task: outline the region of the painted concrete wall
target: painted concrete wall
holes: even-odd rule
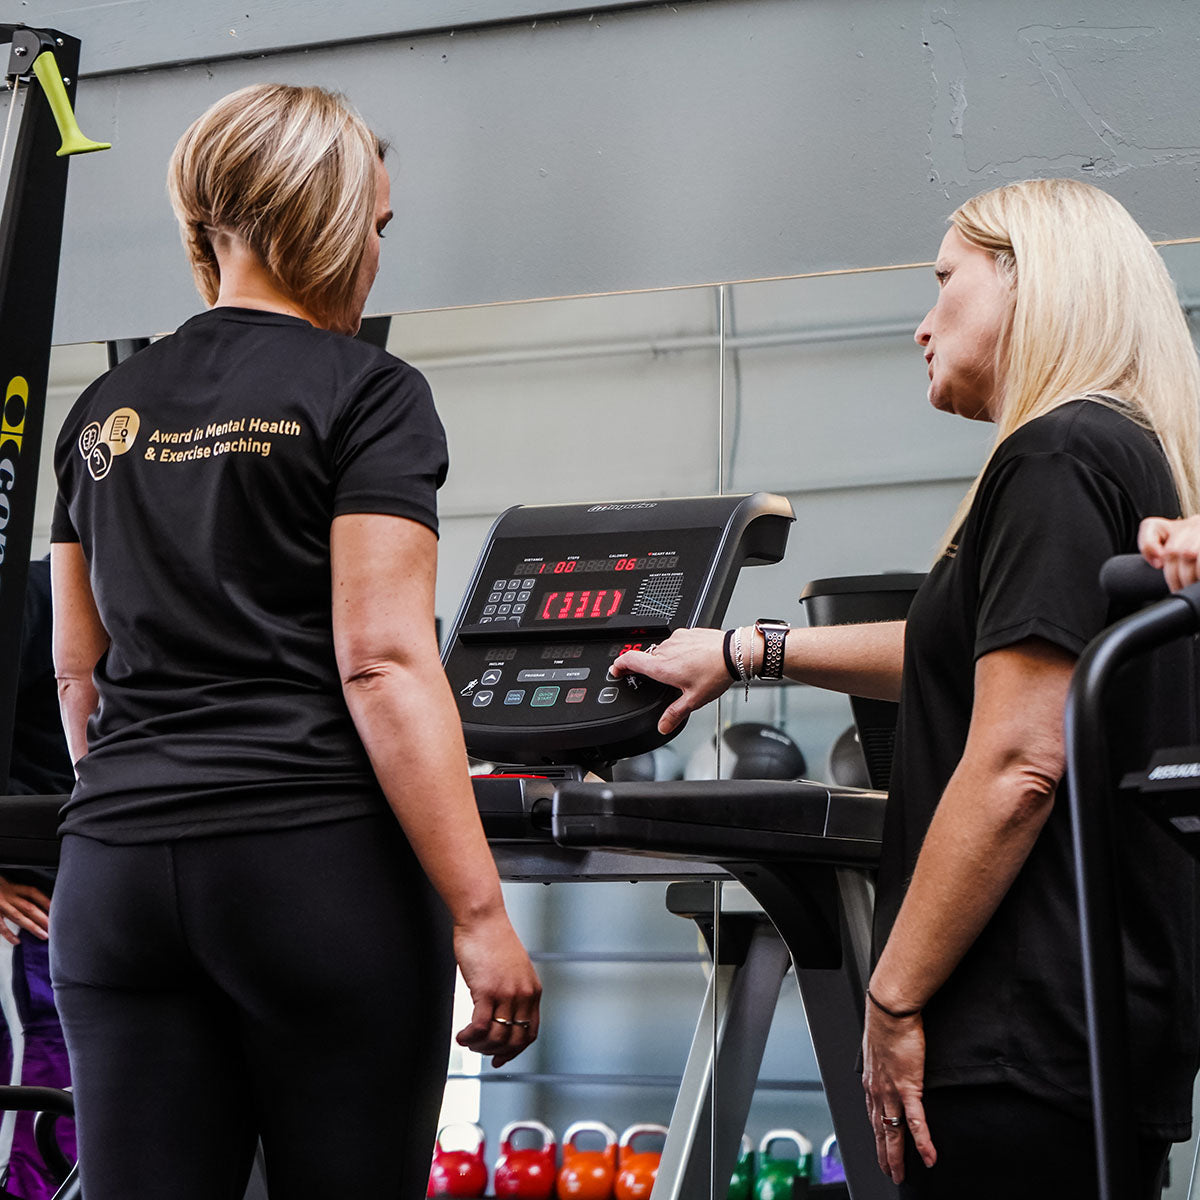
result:
[[[114,151],[73,164],[56,341],[141,334],[173,327],[196,306],[162,190],[163,166],[178,132],[208,103],[237,86],[273,77],[346,89],[370,120],[396,141],[397,243],[405,249],[386,263],[372,303],[378,312],[801,273],[857,265],[925,260],[948,211],[966,196],[998,182],[1039,173],[1066,173],[1103,182],[1159,237],[1200,233],[1200,126],[1193,86],[1200,8],[1173,0],[1148,0],[1133,13],[1117,0],[950,0],[708,0],[414,34],[209,62],[87,79],[78,103],[83,128],[114,143]],[[172,35],[207,46],[217,35],[207,4],[109,4],[94,36],[148,39],[133,60],[171,57]],[[335,6],[256,4],[239,10],[275,27],[278,46],[294,45],[296,22],[335,41],[348,30],[377,28],[383,4]],[[19,6],[72,24],[65,3]],[[96,20],[94,6],[81,7],[78,25]],[[448,5],[451,15],[488,5]]]

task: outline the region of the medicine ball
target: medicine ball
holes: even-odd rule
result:
[[[684,765],[680,754],[667,744],[647,753],[620,760],[613,765],[613,781],[618,782],[644,782],[682,779],[684,775]]]
[[[789,736],[773,726],[756,722],[745,722],[729,726],[723,731],[721,751],[721,778],[742,779],[795,779],[803,776],[806,770],[806,761],[800,749]],[[716,736],[694,751],[688,761],[686,779],[716,779]]]
[[[830,779],[836,784],[846,787],[867,788],[871,787],[866,760],[861,746],[856,727],[851,725],[840,734],[830,749],[828,769]]]

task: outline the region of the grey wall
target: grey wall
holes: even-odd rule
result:
[[[90,33],[98,66],[178,58],[199,46],[213,61],[157,70],[128,70],[84,81],[78,103],[83,128],[115,149],[73,164],[56,341],[139,334],[171,328],[196,307],[162,191],[163,164],[178,133],[208,103],[237,86],[268,78],[321,83],[348,91],[370,120],[396,141],[397,243],[406,249],[386,263],[373,299],[374,310],[386,311],[800,273],[856,265],[926,260],[949,209],[969,194],[1008,179],[1053,171],[1103,181],[1156,236],[1196,234],[1200,136],[1193,86],[1200,8],[1173,0],[1148,0],[1131,15],[1120,0],[950,0],[724,0],[620,9],[592,6],[589,14],[426,33],[433,2],[400,7],[404,23],[379,1],[350,0],[338,6],[255,2],[235,11],[183,0],[70,6],[45,0],[20,9]],[[530,4],[461,2],[443,6],[449,20],[520,14]],[[259,57],[216,59],[231,29]],[[303,51],[268,52],[299,40],[309,43]],[[349,34],[370,40],[319,47]]]

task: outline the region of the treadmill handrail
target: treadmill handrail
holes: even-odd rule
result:
[[[1116,873],[1113,825],[1113,789],[1107,773],[1108,751],[1103,709],[1109,688],[1119,669],[1131,659],[1200,630],[1200,583],[1192,586],[1112,625],[1089,644],[1076,665],[1065,708],[1066,767],[1078,900],[1100,1200],[1122,1200],[1136,1192],[1126,1142],[1132,1125],[1127,1018],[1124,1000],[1125,977],[1115,882]]]

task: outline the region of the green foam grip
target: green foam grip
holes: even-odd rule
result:
[[[67,95],[61,72],[53,52],[47,50],[39,54],[33,62],[33,71],[42,86],[62,138],[62,143],[56,155],[63,156],[111,149],[111,144],[92,141],[81,132]]]

